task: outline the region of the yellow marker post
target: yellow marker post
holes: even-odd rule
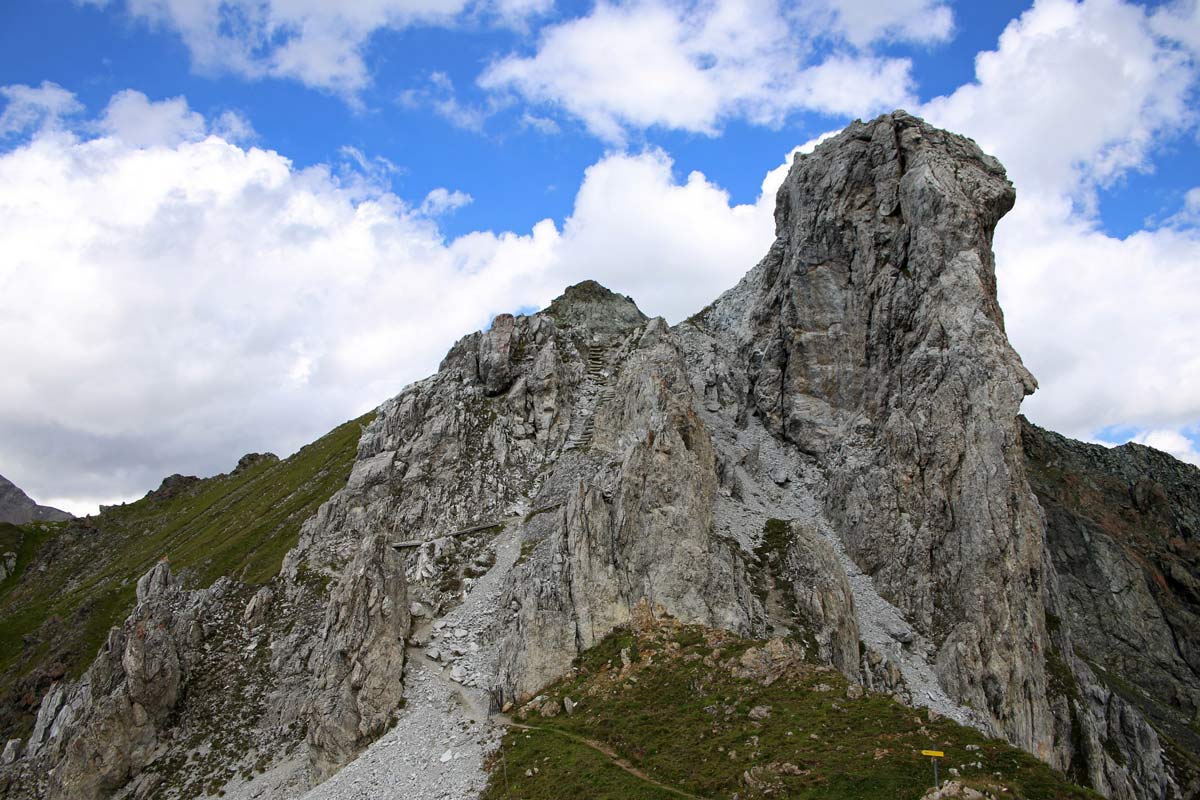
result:
[[[931,757],[933,763],[934,775],[934,787],[935,789],[939,787],[938,773],[938,758],[944,757],[944,752],[935,750],[922,750],[922,755]]]

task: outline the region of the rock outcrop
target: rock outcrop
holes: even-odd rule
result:
[[[113,628],[100,655],[79,682],[54,686],[43,704],[27,749],[30,756],[42,755],[50,767],[48,798],[99,798],[111,795],[155,759],[163,745],[164,726],[185,690],[189,670],[204,640],[201,620],[210,592],[184,592],[165,561],[152,568],[137,584],[137,605],[122,628]]]
[[[405,658],[404,641],[410,630],[402,560],[382,533],[364,540],[352,562],[330,597],[321,634],[321,644],[317,654],[315,681],[307,710],[309,751],[318,778],[326,778],[389,728],[402,699],[402,678]]]
[[[25,524],[34,521],[59,521],[71,519],[72,515],[67,512],[48,506],[39,505],[25,494],[22,490],[4,477],[0,475],[0,523]]]
[[[638,625],[650,608],[689,624],[775,641],[761,663],[815,660],[838,668],[852,682],[1003,737],[1116,799],[1179,797],[1192,790],[1162,743],[1152,708],[1128,696],[1114,676],[1145,672],[1135,683],[1183,720],[1196,709],[1196,506],[1187,477],[1134,450],[1107,463],[1023,426],[1017,412],[1035,383],[1007,341],[996,292],[990,237],[1015,196],[1001,166],[972,143],[898,111],[850,128],[797,159],[778,193],[775,242],[762,262],[710,306],[674,328],[592,281],[571,287],[536,315],[498,315],[488,329],[457,341],[434,374],[386,401],[363,432],[348,482],[306,522],[271,587],[230,591],[209,634],[236,642],[257,677],[239,697],[253,697],[257,751],[298,786],[326,778],[388,729],[404,703],[405,640],[430,647],[419,661],[460,686],[486,688],[500,705],[527,700],[620,625]],[[157,732],[189,681],[193,599],[162,573],[152,573],[135,614],[80,683],[48,695],[30,749],[53,763],[56,785],[100,797],[151,763],[170,763]],[[1153,542],[1111,528],[1112,514],[1089,515],[1122,496],[1121,514],[1154,528]],[[1100,490],[1083,494],[1054,472],[1121,476],[1083,479]],[[180,718],[202,732],[203,707],[186,695]],[[208,658],[203,674],[213,676],[232,661]],[[83,763],[105,764],[92,780],[81,777]],[[151,633],[136,620],[161,620]]]
[[[1046,640],[1041,569],[1041,515],[1024,476],[1017,419],[1020,400],[1036,386],[1007,341],[995,289],[991,237],[997,221],[1013,205],[1014,193],[1000,165],[970,142],[899,113],[851,127],[796,162],[777,195],[777,241],[766,258],[743,281],[699,317],[700,325],[737,341],[749,382],[746,413],[760,417],[769,430],[818,463],[830,483],[821,504],[851,556],[920,631],[937,644],[936,663],[940,682],[956,699],[989,715],[995,728],[1020,745],[1050,759],[1053,738],[1040,645]]]

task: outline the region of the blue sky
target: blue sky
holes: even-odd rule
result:
[[[253,448],[287,452],[433,370],[448,344],[499,312],[538,307],[571,281],[590,276],[635,297],[647,312],[678,321],[735,282],[770,245],[772,197],[791,151],[858,118],[901,107],[969,135],[1004,161],[1018,190],[1018,206],[997,232],[998,275],[1010,336],[1043,387],[1025,406],[1032,419],[1082,439],[1143,441],[1200,461],[1200,233],[1200,151],[1196,112],[1200,14],[1196,1],[1138,4],[1109,0],[965,3],[899,0],[882,9],[864,0],[645,0],[596,4],[529,0],[363,0],[335,5],[296,0],[10,0],[0,12],[0,248],[2,357],[14,377],[0,393],[0,471],[39,498],[78,510],[143,493],[169,472],[213,473]]]

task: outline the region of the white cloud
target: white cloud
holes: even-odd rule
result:
[[[500,22],[522,28],[530,19],[539,17],[550,13],[554,7],[554,0],[492,0],[491,5],[485,4],[483,11],[493,13],[498,17]]]
[[[996,50],[981,52],[976,56],[976,81],[924,105],[922,113],[934,123],[969,135],[1004,161],[1022,193],[1071,199],[1089,212],[1094,206],[1094,191],[1129,170],[1148,168],[1151,151],[1163,135],[1178,131],[1196,120],[1189,98],[1195,79],[1195,63],[1152,31],[1143,8],[1111,0],[1043,0],[1004,29]]]
[[[1165,220],[1164,225],[1169,227],[1192,228],[1200,227],[1200,187],[1195,187],[1186,192],[1180,210]]]
[[[1096,219],[1096,193],[1131,170],[1151,170],[1156,147],[1195,126],[1194,97],[1198,69],[1171,40],[1157,32],[1144,9],[1111,0],[1042,0],[1006,28],[995,50],[977,55],[975,81],[921,109],[930,122],[970,135],[1004,162],[1018,191],[1017,206],[1000,225],[996,237],[998,283],[1010,338],[1042,386],[1024,405],[1033,420],[1078,438],[1090,438],[1109,425],[1175,432],[1200,420],[1200,353],[1195,309],[1200,307],[1200,235],[1191,224],[1138,232],[1124,238],[1106,235]]]
[[[427,216],[436,217],[454,211],[471,203],[473,199],[468,193],[456,190],[452,191],[442,187],[437,187],[429,192],[426,196],[420,207],[421,212]]]
[[[521,125],[526,128],[535,130],[545,135],[554,135],[561,132],[560,126],[553,118],[538,116],[527,111],[522,114],[521,121]]]
[[[227,110],[219,114],[210,127],[213,133],[229,141],[243,144],[255,141],[259,136],[248,119],[238,111]]]
[[[285,453],[432,371],[451,342],[499,312],[545,304],[569,282],[591,277],[638,298],[646,310],[679,319],[712,299],[713,287],[728,287],[765,251],[772,234],[772,197],[783,172],[773,172],[756,204],[731,207],[728,195],[697,172],[678,184],[663,153],[609,156],[588,170],[563,230],[547,219],[525,234],[477,232],[448,241],[428,215],[464,202],[464,194],[436,189],[415,209],[367,177],[341,177],[328,167],[297,169],[278,152],[239,146],[192,124],[193,114],[182,101],[149,102],[124,92],[110,106],[111,134],[88,137],[49,131],[0,155],[0,330],[0,358],[7,376],[0,398],[0,460],[5,474],[39,498],[53,498],[72,510],[140,494],[174,471],[208,474],[229,468],[240,452],[269,449]],[[135,145],[124,123],[127,118],[155,120],[154,133]]]
[[[160,145],[171,146],[183,141],[197,140],[204,137],[207,125],[201,115],[190,110],[185,99],[181,97],[155,102],[142,93],[134,90],[125,90],[113,96],[98,124],[99,129],[106,134],[119,139],[129,146],[138,147]]]
[[[710,3],[671,3],[655,0],[618,4],[600,1],[589,15],[542,28],[536,54],[527,57],[511,55],[492,64],[480,77],[480,86],[495,91],[513,90],[532,102],[558,106],[582,120],[594,135],[619,143],[629,128],[661,127],[714,134],[725,119],[738,116],[757,124],[779,124],[794,110],[811,109],[840,114],[866,115],[911,101],[910,61],[848,52],[815,57],[815,39],[833,31],[811,30],[788,18],[776,0],[716,0]]]
[[[20,84],[0,87],[0,94],[6,102],[3,114],[0,114],[0,137],[21,133],[36,128],[57,128],[63,118],[80,113],[84,109],[72,93],[52,82],[44,81],[38,88]]]
[[[786,165],[768,174],[755,204],[731,205],[728,193],[698,172],[691,172],[682,184],[673,179],[671,159],[659,150],[637,155],[611,155],[588,169],[576,198],[573,213],[564,225],[559,253],[563,284],[593,277],[615,290],[631,295],[647,313],[662,315],[674,323],[695,312],[735,283],[766,253],[774,234],[774,195],[786,172]]]
[[[434,113],[454,126],[468,131],[482,132],[487,120],[508,103],[504,98],[494,96],[487,98],[486,104],[473,104],[460,101],[452,80],[443,72],[435,71],[430,74],[424,85],[403,91],[398,98],[398,103],[403,107],[414,109],[424,107],[432,109]]]
[[[90,5],[122,7],[133,18],[178,34],[189,51],[194,67],[202,73],[230,73],[253,79],[268,77],[296,80],[308,86],[342,94],[353,103],[357,101],[357,93],[372,82],[367,57],[371,39],[380,30],[400,30],[419,25],[454,26],[493,24],[520,30],[553,10],[554,0],[354,0],[350,2],[326,2],[322,0],[76,0]]]
[[[1191,50],[1195,54],[1200,55],[1200,0],[1177,0],[1162,5],[1152,14],[1151,22],[1155,30],[1159,35],[1177,42]]]
[[[954,27],[952,11],[946,3],[939,0],[891,0],[883,4],[875,0],[813,0],[798,5],[796,14],[807,23],[836,32],[852,43],[861,47],[880,39],[919,42],[939,42],[950,38]]]

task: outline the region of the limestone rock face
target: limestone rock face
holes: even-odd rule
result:
[[[829,542],[810,528],[799,522],[793,522],[789,525],[791,537],[785,556],[786,571],[795,605],[795,615],[817,646],[817,656],[821,661],[832,664],[849,676],[854,677],[858,674],[860,638],[852,592],[846,574]]]
[[[1016,418],[1021,399],[1036,386],[1007,341],[995,289],[991,237],[996,222],[1013,205],[1014,193],[1000,165],[970,142],[899,112],[850,128],[797,160],[777,195],[777,241],[763,262],[701,317],[702,325],[738,339],[747,371],[750,409],[768,429],[817,461],[830,482],[822,505],[849,553],[882,593],[939,647],[935,656],[939,679],[953,697],[987,713],[1010,740],[1049,759],[1053,742],[1052,719],[1044,699],[1041,514],[1024,477]]]
[[[48,794],[50,798],[96,798],[108,796],[153,760],[162,744],[163,728],[187,683],[189,665],[204,639],[199,619],[210,593],[183,591],[166,562],[160,562],[140,579],[137,586],[137,605],[122,628],[113,628],[100,655],[78,683],[56,686],[42,705],[28,749],[30,755],[42,754],[52,766]]]
[[[662,605],[669,614],[685,621],[748,630],[753,607],[740,559],[731,545],[715,536],[713,512],[718,483],[715,452],[707,431],[692,405],[684,357],[660,318],[609,340],[603,326],[568,329],[590,341],[597,337],[620,356],[611,391],[594,411],[593,431],[588,450],[558,459],[550,468],[534,507],[555,506],[528,529],[534,556],[514,573],[505,602],[520,609],[501,647],[500,680],[507,690],[519,697],[527,696],[566,668],[577,653],[597,643],[615,627],[629,622],[632,607],[642,599]]]
[[[315,681],[307,710],[309,746],[315,773],[323,779],[351,759],[360,749],[386,731],[402,698],[402,677],[405,657],[404,640],[409,631],[409,616],[402,560],[382,533],[364,540],[354,560],[329,598],[316,661]]]

